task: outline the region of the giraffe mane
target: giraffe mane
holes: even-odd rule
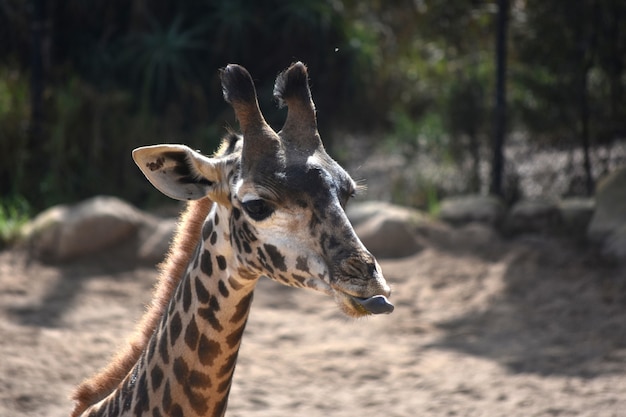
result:
[[[71,416],[75,417],[80,415],[86,408],[104,398],[114,390],[123,380],[138,360],[146,347],[165,310],[193,255],[196,246],[200,238],[202,225],[213,203],[209,198],[196,201],[190,201],[180,218],[173,241],[164,262],[159,265],[160,275],[151,303],[136,328],[125,347],[116,354],[110,363],[93,376],[83,381],[74,392],[72,396],[76,403]]]
[[[147,346],[165,311],[167,306],[192,259],[196,247],[200,239],[203,224],[213,204],[209,197],[200,200],[188,202],[185,209],[180,216],[174,237],[164,261],[158,267],[160,272],[158,281],[155,287],[152,299],[146,311],[123,349],[117,352],[111,361],[97,373],[83,381],[76,389],[71,396],[76,403],[70,417],[77,417],[90,406],[101,400],[111,393],[124,379],[139,359],[142,353]],[[218,157],[233,154],[240,150],[242,136],[228,129],[228,134],[223,138],[219,147],[213,157]]]

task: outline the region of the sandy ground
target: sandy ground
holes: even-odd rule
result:
[[[626,416],[626,273],[622,268],[601,263],[587,250],[570,247],[562,242],[527,237],[513,242],[494,239],[475,245],[465,239],[456,244],[430,245],[415,256],[398,260],[382,260],[383,271],[394,290],[395,313],[356,321],[342,317],[330,299],[312,292],[287,288],[266,280],[260,281],[240,356],[227,416],[495,416]],[[0,417],[66,416],[71,408],[68,396],[74,385],[104,364],[132,329],[149,298],[157,274],[150,268],[122,269],[111,259],[53,267],[29,262],[21,252],[0,252]]]

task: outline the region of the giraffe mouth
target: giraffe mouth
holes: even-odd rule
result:
[[[365,298],[355,296],[339,290],[335,289],[335,296],[343,311],[349,316],[358,317],[369,315],[390,314],[394,309],[394,305],[389,301],[385,295],[376,295]]]
[[[366,298],[362,298],[351,296],[352,301],[353,301],[368,312],[370,314],[389,314],[394,311],[394,305],[383,295],[377,295],[370,297]]]
[[[330,285],[324,281],[320,280],[316,280],[309,283],[309,287],[334,298],[337,302],[345,314],[354,317],[359,317],[368,315],[389,314],[394,311],[394,305],[388,299],[388,290],[386,295],[378,294],[368,297],[360,297],[356,295],[351,291],[345,289],[337,285]]]

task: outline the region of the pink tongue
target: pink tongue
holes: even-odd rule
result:
[[[381,295],[377,295],[372,297],[366,298],[361,298],[353,297],[354,301],[355,301],[367,310],[370,314],[389,314],[394,310],[394,306],[389,302],[385,296]]]

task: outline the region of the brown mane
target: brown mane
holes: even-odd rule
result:
[[[131,370],[146,347],[166,308],[193,255],[196,246],[200,238],[202,225],[213,203],[210,199],[206,198],[201,200],[189,202],[179,221],[175,235],[166,259],[159,267],[160,271],[159,281],[155,287],[154,295],[148,309],[137,326],[126,347],[117,353],[111,362],[96,374],[82,382],[75,391],[72,396],[76,403],[71,416],[76,417],[93,404],[101,400],[111,393],[122,381]]]

